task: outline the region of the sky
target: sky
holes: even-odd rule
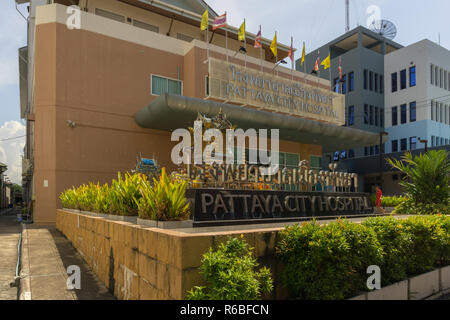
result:
[[[284,44],[290,44],[291,35],[294,37],[294,45],[300,52],[303,41],[306,42],[306,51],[310,52],[344,33],[345,29],[345,0],[280,0],[276,1],[258,0],[207,0],[208,4],[219,14],[227,11],[228,24],[238,27],[245,18],[248,31],[256,34],[261,24],[263,36],[272,40],[275,30],[278,34],[278,41]],[[21,183],[21,157],[25,138],[3,141],[2,140],[24,135],[25,131],[24,121],[20,119],[18,61],[17,49],[26,45],[26,22],[15,9],[14,0],[0,0],[0,162],[6,163],[9,168],[7,174],[13,182]],[[438,42],[440,32],[440,42],[443,47],[450,48],[450,30],[448,26],[448,14],[450,10],[450,0],[350,0],[350,25],[351,29],[359,25],[367,26],[367,20],[376,14],[378,10],[367,10],[376,5],[379,9],[378,18],[390,20],[396,25],[398,33],[394,41],[406,46],[426,38],[433,41]],[[18,8],[26,15],[26,5],[22,5]]]

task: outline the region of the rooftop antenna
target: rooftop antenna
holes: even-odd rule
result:
[[[345,0],[346,14],[346,32],[349,32],[350,30],[350,15],[349,10],[350,12],[349,4],[349,0]]]

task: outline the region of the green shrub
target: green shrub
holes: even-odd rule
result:
[[[450,215],[450,201],[445,201],[441,203],[435,204],[431,204],[417,203],[411,198],[410,198],[395,207],[394,213],[404,214],[425,215],[430,215],[439,214]]]
[[[367,277],[366,270],[369,265],[380,265],[383,255],[380,245],[373,230],[362,225],[351,223],[345,220],[340,220],[321,227],[317,222],[306,223],[301,226],[297,225],[288,227],[281,232],[281,239],[277,246],[277,255],[285,265],[282,275],[282,280],[293,296],[303,299],[343,299],[365,289]]]
[[[380,266],[382,286],[384,286],[427,271],[450,264],[450,217],[442,215],[412,217],[404,220],[387,217],[370,218],[361,224],[338,221],[322,226],[315,222],[288,227],[281,232],[279,242],[277,246],[277,253],[284,265],[281,275],[282,282],[290,291],[293,297],[304,299],[343,299],[354,295],[363,290],[367,291],[366,283],[368,276],[366,272],[368,266],[375,265]]]
[[[155,178],[152,186],[146,182],[140,185],[140,198],[135,198],[135,202],[137,206],[139,215],[139,218],[162,221],[171,221],[184,220],[188,219],[190,214],[189,205],[185,196],[187,186],[187,182],[175,180],[167,175],[164,167],[158,182]]]
[[[391,284],[404,279],[407,277],[407,269],[408,257],[412,243],[411,237],[406,233],[400,220],[392,217],[388,217],[384,218],[370,218],[363,222],[363,225],[372,228],[375,232],[379,242],[383,250],[383,261],[381,265],[379,265],[382,274],[381,281],[383,286]]]
[[[395,207],[401,204],[408,199],[406,198],[408,197],[398,196],[383,196],[382,199],[382,207]],[[372,204],[375,206],[376,202],[376,194],[373,194],[371,197]]]
[[[209,252],[203,255],[202,262],[200,269],[208,285],[201,287],[195,287],[187,293],[187,300],[255,300],[261,298],[262,293],[271,293],[273,286],[270,270],[264,267],[257,271],[258,264],[246,242],[241,239],[231,238],[225,243],[220,244],[219,248],[215,252],[210,248]]]
[[[416,205],[421,204],[448,204],[450,196],[450,162],[448,153],[444,150],[437,151],[433,150],[426,153],[413,157],[411,153],[406,153],[401,160],[397,160],[387,159],[391,166],[405,174],[405,179],[399,183],[403,188],[406,194]]]
[[[408,275],[414,275],[426,272],[432,270],[437,266],[445,265],[450,259],[449,253],[450,239],[450,234],[448,229],[449,217],[442,218],[442,216],[417,216],[401,221],[404,231],[411,240],[411,246],[407,255],[406,271]]]

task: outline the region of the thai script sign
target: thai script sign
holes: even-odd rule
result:
[[[292,81],[286,79],[269,73],[264,73],[256,70],[210,58],[209,63],[209,96],[216,99],[267,109],[271,111],[286,113],[311,119],[324,121],[340,125],[345,125],[345,96],[300,82]]]

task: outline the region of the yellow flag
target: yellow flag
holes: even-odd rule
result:
[[[301,62],[301,66],[303,66],[305,59],[305,43],[303,43],[303,48]]]
[[[246,38],[246,32],[245,19],[244,21],[240,27],[238,33],[238,40],[241,41],[245,42]]]
[[[209,17],[208,10],[206,10],[202,16],[201,23],[201,27],[200,27],[202,31],[207,30],[209,22]]]
[[[271,50],[274,56],[277,57],[278,53],[277,48],[277,33],[275,33],[275,35],[270,47]]]
[[[325,70],[328,70],[326,69],[330,68],[330,53],[321,63],[321,65],[323,65]]]

